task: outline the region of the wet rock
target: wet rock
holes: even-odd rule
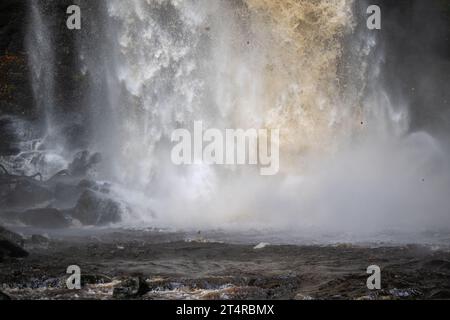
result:
[[[48,249],[50,245],[50,238],[46,235],[39,235],[35,234],[33,235],[27,239],[26,238],[25,247],[26,249],[32,251],[35,249]]]
[[[71,204],[76,203],[76,202],[79,197],[81,193],[80,189],[75,185],[63,183],[60,182],[56,184],[55,189],[55,198],[58,204],[62,205],[67,204]]]
[[[297,293],[294,298],[294,300],[314,300],[314,298],[312,296],[303,294],[301,293]]]
[[[98,186],[98,184],[94,181],[86,179],[82,179],[78,184],[78,186],[77,187],[81,189],[89,189],[96,190],[96,189]]]
[[[419,296],[422,294],[419,290],[411,288],[407,288],[403,289],[393,288],[388,291],[389,295],[395,298],[403,299],[415,297]]]
[[[106,183],[99,183],[95,181],[85,179],[81,180],[71,178],[67,180],[55,183],[54,188],[55,202],[53,206],[63,208],[71,207],[75,206],[78,200],[84,191],[88,190],[97,191],[105,194],[109,194],[110,190],[110,184]]]
[[[438,259],[434,259],[427,262],[424,265],[425,268],[434,270],[438,270],[442,272],[450,272],[450,261]]]
[[[30,241],[36,243],[46,243],[50,241],[50,239],[49,237],[45,235],[40,235],[34,234],[30,237]]]
[[[1,226],[0,227],[0,239],[4,239],[12,242],[20,246],[23,246],[24,244],[24,238],[20,235],[5,228]]]
[[[0,226],[0,263],[5,258],[9,257],[12,258],[20,258],[28,256],[28,252],[27,252],[22,248],[23,242],[23,238],[19,235],[4,228]]]
[[[292,298],[293,293],[301,287],[301,280],[298,276],[290,275],[279,275],[281,276],[267,277],[257,277],[249,279],[248,286],[253,287],[257,287],[265,290],[268,298],[283,299],[288,299]]]
[[[242,300],[246,299],[257,300],[267,300],[267,293],[263,290],[259,288],[253,287],[240,287],[228,286],[230,287],[225,287],[221,289],[209,292],[205,294],[200,295],[199,298],[209,300]]]
[[[51,208],[45,208],[39,209],[28,210],[18,215],[18,220],[23,223],[27,225],[42,228],[65,228],[71,226],[71,221],[64,213],[57,209]]]
[[[149,291],[149,287],[143,278],[139,277],[133,278],[128,278],[124,280],[118,285],[114,288],[113,293],[113,297],[117,299],[121,299],[136,298],[143,295]]]
[[[74,158],[73,162],[69,165],[68,169],[72,176],[76,177],[80,177],[85,176],[89,173],[89,171],[95,167],[95,165],[101,162],[101,157],[100,153],[96,153],[92,154],[88,151],[82,151],[77,154]]]
[[[446,288],[448,289],[436,289],[432,291],[429,298],[431,299],[440,300],[449,300],[450,298],[450,288]]]
[[[3,301],[12,300],[10,296],[6,294],[1,291],[0,292],[0,301]]]
[[[12,179],[8,182],[7,180],[1,189],[5,189],[5,185],[7,185],[7,190],[1,194],[0,201],[0,207],[6,208],[17,209],[22,209],[27,208],[41,204],[49,201],[53,198],[53,194],[48,188],[38,181],[34,181],[33,179],[24,179],[18,180]]]
[[[90,190],[86,190],[81,196],[74,209],[71,210],[72,217],[80,221],[84,225],[95,225],[97,226],[120,222],[121,220],[122,207],[119,203],[98,192]]]
[[[77,187],[81,190],[91,189],[91,190],[100,192],[105,194],[109,194],[110,193],[111,185],[108,183],[100,183],[90,180],[84,179],[79,182],[79,183]]]
[[[7,118],[0,118],[0,155],[3,156],[17,155],[20,151],[15,140],[16,138],[11,124],[11,120]]]
[[[83,274],[81,277],[81,286],[83,286],[87,284],[103,284],[112,282],[112,278],[109,277],[105,275],[99,274]]]
[[[65,184],[69,184],[69,185],[73,184],[73,181],[75,181],[75,178],[71,176],[69,171],[67,170],[61,170],[57,172],[52,176],[52,177],[47,180],[47,184],[48,184],[54,188],[56,188],[57,187],[59,183]]]
[[[40,245],[48,244],[50,241],[50,240],[47,236],[41,235],[37,235],[35,234],[31,236],[29,240],[30,243]]]

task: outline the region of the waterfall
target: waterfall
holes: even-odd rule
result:
[[[442,166],[439,145],[426,133],[409,134],[407,106],[392,106],[379,75],[384,53],[376,49],[378,38],[365,27],[365,11],[352,0],[295,1],[291,0],[146,0],[110,0],[97,2],[92,10],[85,13],[76,53],[80,62],[80,71],[89,83],[85,96],[90,129],[90,149],[104,154],[100,178],[114,182],[114,195],[127,202],[133,213],[128,222],[177,227],[276,227],[285,228],[316,227],[359,230],[369,224],[375,228],[421,224],[423,208],[433,211],[436,217],[445,217],[446,198],[442,191],[449,182],[448,177],[437,175],[433,168]],[[281,173],[273,178],[262,178],[254,167],[216,166],[201,165],[178,167],[170,162],[171,134],[177,128],[191,128],[196,120],[211,128],[280,128]],[[53,122],[54,92],[52,37],[43,20],[39,1],[32,1],[32,23],[28,43],[36,103],[45,116],[48,136],[56,129]],[[426,175],[437,192],[425,193],[417,175]]]
[[[362,67],[366,53],[361,50],[355,61],[347,61],[347,69],[359,74],[357,79],[347,79],[346,90],[336,80],[341,76],[337,67],[344,59],[344,38],[352,33],[355,24],[351,1],[321,1],[313,5],[305,0],[295,6],[289,1],[137,1],[126,2],[113,0],[104,3],[102,23],[108,26],[104,30],[101,53],[103,74],[98,73],[98,45],[85,45],[85,51],[82,55],[86,71],[93,79],[94,101],[92,108],[101,108],[112,115],[106,119],[110,126],[100,119],[94,123],[100,131],[93,148],[97,148],[111,160],[106,175],[141,194],[139,199],[157,199],[157,211],[165,211],[166,203],[181,202],[186,204],[172,208],[175,213],[193,202],[205,204],[204,210],[210,210],[208,202],[246,179],[259,181],[250,168],[237,171],[203,166],[179,169],[170,164],[170,134],[178,127],[192,127],[194,121],[201,120],[210,128],[281,128],[281,145],[285,174],[300,175],[307,169],[297,161],[313,155],[331,152],[360,129],[359,124],[362,119],[360,81],[364,81],[365,72]],[[240,201],[231,216],[240,215],[247,208],[240,208]],[[97,95],[108,98],[98,102]],[[140,211],[150,211],[146,204]],[[296,21],[301,21],[302,25],[292,25]],[[149,206],[156,206],[151,200]]]
[[[31,80],[35,104],[38,111],[42,117],[44,122],[43,126],[46,131],[46,136],[52,135],[56,125],[53,122],[55,98],[55,87],[54,78],[55,72],[54,63],[55,59],[54,54],[54,45],[51,32],[47,24],[48,22],[43,12],[45,4],[41,1],[37,0],[31,0],[29,12],[30,18],[26,42],[27,51],[29,52],[29,64],[31,68]]]
[[[321,2],[313,6],[304,1],[305,6],[297,9],[299,18],[303,15],[315,16],[319,21],[310,22],[305,20],[306,29],[292,32],[291,17],[282,15],[286,10],[277,10],[276,2],[252,1],[231,3],[224,1],[134,1],[128,4],[118,1],[110,1],[107,5],[109,16],[116,28],[114,65],[109,68],[113,83],[121,83],[121,106],[116,106],[114,111],[124,119],[121,130],[128,156],[147,161],[137,177],[129,172],[125,175],[135,182],[137,178],[148,179],[156,150],[177,126],[187,126],[195,120],[202,120],[212,127],[282,127],[283,149],[293,156],[337,144],[339,134],[352,127],[358,114],[358,95],[344,101],[339,98],[342,90],[336,80],[338,76],[337,64],[342,60],[343,37],[352,31],[352,1]]]
[[[56,75],[55,54],[55,40],[53,36],[53,30],[49,25],[53,17],[47,12],[52,10],[46,1],[30,0],[28,4],[27,31],[25,41],[25,45],[28,55],[28,61],[34,106],[38,118],[36,123],[21,119],[14,122],[15,134],[20,137],[20,147],[21,151],[18,155],[2,157],[2,162],[10,169],[26,175],[33,175],[38,172],[47,177],[64,168],[67,164],[61,142],[63,138],[57,118],[55,79]]]

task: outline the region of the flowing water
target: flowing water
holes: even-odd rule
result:
[[[42,3],[34,0],[30,2],[30,17],[31,22],[29,25],[28,36],[26,40],[27,46],[27,50],[31,53],[29,56],[29,64],[31,67],[31,74],[35,103],[44,120],[46,131],[46,135],[51,135],[55,125],[53,121],[54,107],[55,88],[53,75],[55,66],[54,51],[54,44],[51,33],[47,25],[46,18],[42,12],[44,8],[40,4]]]
[[[99,2],[83,18],[83,27],[77,39],[79,70],[90,84],[84,95],[90,130],[89,150],[101,152],[104,159],[97,178],[114,182],[114,195],[128,206],[125,224],[186,228],[281,229],[296,233],[302,230],[334,230],[361,233],[397,229],[416,231],[448,225],[450,202],[446,193],[450,184],[447,156],[435,139],[425,132],[409,132],[408,106],[392,105],[380,76],[383,55],[376,33],[365,28],[365,11],[352,0],[213,0],[111,0]],[[192,128],[194,121],[200,120],[209,128],[257,128],[280,129],[280,173],[273,177],[262,177],[254,166],[216,166],[200,165],[177,167],[170,161],[171,135],[176,128]],[[31,24],[28,43],[36,103],[45,118],[46,134],[58,161],[76,150],[60,151],[54,120],[53,38],[41,15],[40,2],[31,1]]]

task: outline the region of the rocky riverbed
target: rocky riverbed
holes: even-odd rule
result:
[[[450,298],[450,255],[448,251],[425,246],[411,245],[385,246],[360,246],[347,244],[323,245],[258,245],[254,243],[231,243],[223,242],[219,233],[212,232],[204,235],[154,230],[139,231],[122,229],[76,230],[69,232],[38,235],[35,229],[23,228],[18,230],[21,234],[3,231],[1,237],[10,239],[17,251],[8,251],[5,247],[6,241],[1,241],[0,288],[3,298],[14,299],[446,299]],[[382,268],[382,290],[368,291],[366,284],[367,277],[366,268],[374,263]],[[69,276],[66,272],[69,265],[78,265],[81,270],[81,290],[67,290],[66,281]]]

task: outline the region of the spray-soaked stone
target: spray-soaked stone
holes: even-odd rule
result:
[[[4,188],[7,188],[2,195],[0,199],[0,205],[5,208],[26,208],[39,205],[39,204],[44,203],[51,200],[53,196],[52,192],[38,181],[35,181],[31,179],[24,179],[18,180],[10,179],[10,182],[6,182],[7,186]]]
[[[43,228],[65,228],[71,226],[71,221],[64,213],[57,209],[51,208],[45,208],[39,209],[28,210],[19,214],[18,216],[18,220],[26,225]]]
[[[77,177],[82,177],[87,175],[97,164],[101,162],[101,155],[98,153],[90,154],[89,151],[82,151],[77,154],[74,158],[73,162],[70,164],[68,169],[72,176]]]
[[[113,293],[113,297],[119,299],[125,299],[142,296],[150,290],[145,280],[139,277],[134,278],[129,278],[124,280],[118,285],[114,288]]]
[[[12,300],[10,296],[0,291],[0,301],[3,301]]]
[[[90,190],[86,190],[81,196],[73,210],[71,209],[72,217],[80,221],[84,225],[103,225],[120,222],[122,209],[119,203],[98,192]]]
[[[23,238],[19,235],[0,226],[0,263],[5,257],[18,258],[26,257],[29,254],[22,248],[23,242]]]

